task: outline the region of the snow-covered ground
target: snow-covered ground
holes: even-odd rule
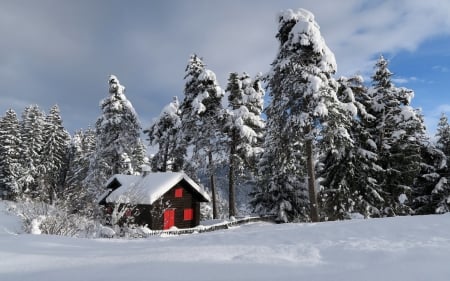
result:
[[[20,222],[14,217],[0,213],[0,281],[53,280],[158,280],[271,280],[335,280],[382,281],[391,280],[421,280],[450,281],[450,214],[431,216],[404,217],[311,224],[278,224],[256,223],[216,232],[170,237],[155,237],[135,240],[113,239],[85,239],[40,235],[20,234]]]

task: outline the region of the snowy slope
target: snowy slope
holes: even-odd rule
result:
[[[450,280],[450,214],[437,216],[406,217],[311,224],[289,224],[277,225],[257,223],[217,232],[171,237],[156,237],[138,240],[79,239],[63,237],[30,235],[26,234],[16,235],[10,233],[17,230],[17,221],[4,215],[0,216],[0,281],[49,280],[214,280],[356,280],[360,281],[399,280],[422,280],[445,281]]]

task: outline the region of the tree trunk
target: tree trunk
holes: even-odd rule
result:
[[[211,149],[208,153],[209,168],[210,178],[210,184],[212,195],[212,201],[213,215],[213,219],[217,219],[218,217],[216,197],[215,186],[215,180],[213,158],[212,152]]]
[[[318,205],[315,187],[316,186],[315,171],[314,167],[313,148],[313,143],[312,139],[308,139],[306,142],[307,165],[308,181],[308,185],[310,205],[310,215],[312,222],[319,222]]]
[[[167,170],[168,155],[169,147],[169,143],[166,142],[165,145],[163,157],[163,164],[161,168],[161,172],[166,172]]]
[[[231,141],[230,149],[229,168],[229,216],[230,218],[235,216],[236,214],[235,201],[235,169],[235,164],[236,142],[236,133],[237,132],[233,131]]]

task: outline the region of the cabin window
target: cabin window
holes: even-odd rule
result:
[[[193,209],[191,208],[187,209],[184,209],[184,219],[185,221],[189,221],[193,220]]]
[[[183,188],[176,188],[175,191],[175,197],[178,198],[184,197],[183,196]]]

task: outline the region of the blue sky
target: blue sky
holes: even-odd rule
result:
[[[268,0],[228,1],[210,0],[123,1],[117,0],[1,0],[0,5],[0,115],[12,107],[19,115],[26,105],[37,104],[46,112],[54,104],[59,104],[65,127],[71,132],[93,125],[100,114],[99,101],[107,96],[107,76],[114,73],[126,88],[126,94],[138,113],[144,128],[149,126],[152,119],[158,116],[164,105],[170,102],[173,96],[183,99],[184,71],[190,55],[196,53],[203,58],[208,67],[215,72],[222,87],[226,87],[228,73],[245,71],[252,75],[267,71],[277,52],[278,44],[275,38],[277,26],[276,17],[280,10],[305,8],[313,12],[328,46],[335,54],[338,66],[337,76],[348,76],[358,73],[367,78],[371,76],[376,58],[382,53],[390,62],[390,70],[394,72],[397,85],[415,90],[413,106],[422,108],[429,131],[433,134],[441,111],[450,113],[450,0],[393,0],[387,1],[367,0],[288,0],[272,1]]]

